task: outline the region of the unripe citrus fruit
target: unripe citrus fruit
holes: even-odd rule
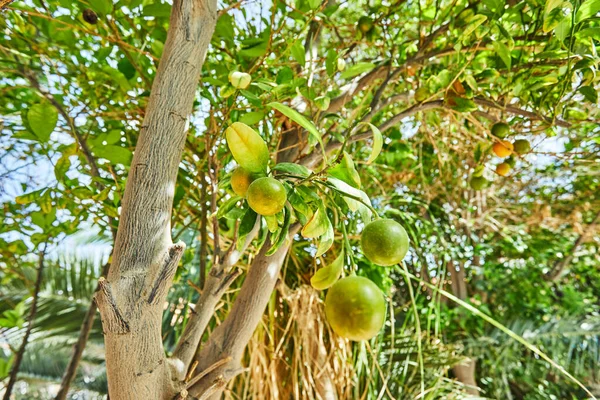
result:
[[[269,177],[262,177],[252,182],[248,188],[246,195],[249,206],[257,213],[264,216],[274,215],[281,211],[284,208],[287,197],[284,186],[276,179]]]
[[[328,291],[325,302],[325,310],[327,319],[334,332],[340,336],[355,341],[368,340],[376,336],[383,326],[385,320],[386,306],[383,294],[377,286],[367,278],[355,276],[351,276],[342,279],[335,283]]]
[[[231,177],[231,186],[233,190],[237,195],[242,197],[246,197],[247,191],[250,184],[260,176],[260,175],[251,173],[247,170],[241,167],[237,167],[234,171]]]
[[[470,187],[475,190],[481,190],[487,187],[489,183],[489,181],[483,177],[481,176],[475,176],[474,178],[473,176],[469,182]]]
[[[509,125],[503,122],[498,122],[493,125],[491,129],[491,133],[495,136],[499,138],[504,138],[508,136],[510,132],[510,128]]]
[[[231,73],[230,71],[228,78],[232,86],[238,89],[246,89],[250,84],[252,79],[250,75],[246,73],[237,71],[232,71]]]
[[[505,162],[498,164],[496,168],[496,173],[501,176],[506,176],[509,172],[511,168],[509,164]]]
[[[394,265],[402,261],[408,251],[409,245],[409,238],[404,228],[398,223],[391,219],[382,219],[371,222],[367,225],[363,231],[361,237],[361,245],[363,253],[369,260],[375,264],[383,266],[389,266]]]
[[[427,87],[419,87],[415,92],[415,93],[414,97],[417,102],[422,102],[426,100],[430,97],[430,93]]]
[[[519,140],[515,140],[514,145],[513,143],[514,151],[518,154],[525,154],[530,152],[531,150],[531,146],[529,141],[524,139],[517,139]]]
[[[366,33],[371,30],[373,26],[373,22],[371,18],[367,16],[362,16],[358,21],[358,27],[361,32]]]
[[[511,142],[505,140],[500,142],[494,143],[493,148],[493,152],[499,157],[507,157],[511,155],[513,151],[513,146]]]

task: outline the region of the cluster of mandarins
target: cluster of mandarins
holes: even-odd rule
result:
[[[327,319],[334,332],[340,336],[355,341],[372,339],[382,329],[386,315],[386,304],[384,295],[377,285],[367,278],[354,275],[339,279],[343,266],[343,256],[339,273],[326,285],[321,285],[318,289],[328,289],[325,301],[325,311]],[[270,176],[266,169],[257,168],[252,171],[239,165],[232,173],[230,182],[232,190],[239,196],[246,200],[250,208],[261,216],[273,216],[283,211],[287,202],[286,188],[276,176]],[[380,266],[393,266],[401,263],[409,249],[409,239],[406,231],[399,223],[391,219],[377,219],[367,224],[361,235],[361,247],[364,255],[373,263]],[[248,155],[249,149],[236,148],[235,138],[243,138],[243,143],[254,143],[257,149],[266,149],[266,144],[252,128],[240,122],[235,122],[226,131],[228,145],[238,164]]]
[[[505,139],[510,136],[511,132],[509,125],[503,122],[498,122],[493,125],[491,129],[491,133],[497,140],[492,147],[492,152],[498,157],[505,159],[496,166],[495,172],[501,176],[506,176],[514,166],[516,162],[514,155],[523,156],[531,151],[531,145],[529,141],[525,139],[518,139],[511,141]],[[469,183],[472,189],[479,190],[486,188],[490,183],[487,179],[483,177],[483,169],[473,175]]]

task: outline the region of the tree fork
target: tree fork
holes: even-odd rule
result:
[[[188,128],[188,117],[192,110],[201,70],[217,19],[217,0],[175,0],[172,8],[167,38],[142,125],[125,190],[112,263],[107,279],[101,280],[96,299],[102,320],[105,337],[107,372],[111,400],[150,398],[155,399],[172,399],[181,391],[185,372],[181,364],[165,358],[161,332],[163,305],[184,248],[182,243],[172,244],[170,221],[176,179]]]

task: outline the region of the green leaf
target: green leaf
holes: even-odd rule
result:
[[[556,8],[552,10],[546,15],[544,17],[543,27],[543,31],[546,33],[551,31],[561,23],[561,21],[570,15],[572,10],[572,6],[570,2],[564,1]]]
[[[136,73],[136,69],[135,68],[127,58],[123,58],[118,62],[117,67],[120,72],[124,75],[126,79],[130,79],[134,77]]]
[[[544,18],[552,11],[558,7],[562,4],[564,0],[547,0],[545,4],[544,11]]]
[[[456,105],[452,106],[453,109],[460,112],[469,112],[474,111],[478,109],[477,105],[475,104],[473,100],[463,98],[459,97],[454,97],[453,100],[455,101]]]
[[[466,25],[461,35],[463,38],[468,36],[472,33],[482,24],[487,20],[487,16],[481,14],[477,14],[470,17],[465,21]]]
[[[254,227],[257,220],[257,214],[253,210],[249,208],[246,212],[240,223],[238,232],[240,238],[244,237],[250,233]]]
[[[39,190],[18,196],[15,198],[15,202],[18,204],[24,205],[29,204],[36,201],[41,195],[42,193],[45,189],[41,189]]]
[[[342,251],[334,261],[330,264],[320,269],[315,273],[311,279],[311,284],[315,289],[319,290],[323,290],[328,288],[332,286],[339,278],[343,270],[344,262],[344,252]]]
[[[49,103],[43,102],[32,106],[27,113],[27,117],[29,125],[33,132],[39,140],[41,142],[46,142],[48,141],[58,122],[58,113],[55,107]]]
[[[333,76],[337,70],[337,62],[338,54],[337,52],[333,50],[329,50],[327,54],[326,61],[326,69],[327,73],[329,76]]]
[[[268,230],[272,233],[276,231],[279,227],[276,215],[273,215],[269,216],[264,216],[267,226]]]
[[[234,196],[223,203],[217,212],[217,218],[221,218],[222,217],[226,214],[232,209],[233,209],[240,200],[242,200],[242,197],[238,196]]]
[[[360,62],[348,68],[341,73],[340,76],[343,79],[347,79],[352,78],[366,72],[371,71],[375,67],[375,63],[365,62]]]
[[[371,128],[373,136],[372,153],[367,161],[367,165],[371,163],[377,158],[380,153],[382,149],[383,143],[383,137],[381,131],[374,125],[370,123],[366,124]]]
[[[587,0],[582,3],[577,12],[575,19],[575,24],[589,18],[597,14],[600,10],[600,0]]]
[[[311,174],[311,171],[306,167],[302,165],[294,163],[290,163],[284,162],[286,163],[280,163],[274,166],[273,170],[287,174],[296,176],[306,178]]]
[[[331,177],[327,179],[331,183],[338,193],[340,193],[351,211],[357,212],[361,215],[363,222],[368,223],[372,217],[372,213],[369,207],[372,207],[371,202],[367,194],[361,190],[353,187],[341,180],[336,178]]]
[[[104,15],[105,15],[109,14],[112,10],[113,6],[112,1],[108,0],[89,0],[89,4],[92,9],[99,14]]]
[[[240,122],[235,122],[226,129],[226,138],[228,146],[234,158],[239,165],[249,171],[254,172],[266,172],[270,156],[267,145],[260,135],[256,131],[245,124]]]
[[[107,159],[109,162],[117,164],[130,165],[132,154],[130,150],[126,148],[120,146],[114,145],[108,145],[104,146],[98,146],[93,148],[93,151],[96,156]]]
[[[242,43],[242,49],[237,53],[244,57],[251,58],[255,58],[263,56],[266,53],[268,44],[268,37],[260,37],[256,38],[245,39]]]
[[[344,151],[341,161],[333,167],[329,169],[328,175],[339,179],[352,186],[360,189],[361,185],[361,181],[360,176],[358,172],[355,168],[351,155]]]
[[[304,128],[317,140],[320,145],[323,152],[324,159],[325,159],[324,146],[322,140],[321,135],[313,123],[304,116],[295,110],[289,107],[277,102],[272,102],[268,104],[268,106],[277,110]]]
[[[508,69],[512,68],[511,67],[511,55],[510,51],[506,45],[500,41],[494,41],[493,44],[495,50],[500,58]]]
[[[591,86],[583,86],[579,88],[579,90],[584,96],[586,100],[593,104],[597,104],[598,100],[598,94],[596,90]]]
[[[309,238],[316,238],[322,235],[327,232],[328,225],[330,225],[325,208],[322,206],[320,206],[310,219],[306,225],[302,228],[301,233],[304,237]]]
[[[326,232],[321,236],[319,244],[317,250],[316,257],[319,257],[330,249],[334,241],[334,231],[333,226],[327,217],[327,224],[328,224]]]
[[[267,256],[274,254],[286,241],[288,237],[288,233],[291,222],[292,210],[288,203],[284,211],[284,219],[282,227],[278,236],[273,245],[267,252]]]
[[[254,125],[261,121],[264,117],[266,115],[262,112],[257,111],[253,112],[250,112],[243,115],[239,118],[239,122],[241,122],[248,125]]]
[[[66,173],[69,169],[71,165],[70,159],[68,154],[63,154],[58,160],[54,168],[55,175],[58,181],[64,181],[65,175]]]
[[[297,40],[293,45],[291,48],[291,53],[294,58],[302,68],[305,66],[305,57],[306,51],[300,40]]]
[[[159,18],[162,17],[169,17],[171,12],[171,5],[167,4],[157,3],[153,3],[148,5],[143,8],[143,15],[147,16],[151,16]]]

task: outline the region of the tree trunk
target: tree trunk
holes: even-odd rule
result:
[[[183,243],[172,244],[170,221],[175,184],[188,126],[188,117],[192,109],[201,69],[217,18],[217,0],[174,0],[167,39],[149,100],[126,186],[112,264],[107,279],[99,280],[100,289],[95,297],[101,316],[105,338],[107,373],[110,398],[114,400],[171,399],[181,390],[184,371],[178,363],[168,361],[165,357],[161,333],[161,318],[167,293],[185,247]]]
[[[458,381],[467,386],[466,391],[472,395],[477,395],[479,392],[475,374],[476,370],[476,360],[472,359],[467,359],[464,363],[456,365],[452,369]],[[464,268],[464,263],[452,262],[450,264],[451,285],[454,295],[463,300],[467,299],[468,293],[466,282],[466,274]]]

